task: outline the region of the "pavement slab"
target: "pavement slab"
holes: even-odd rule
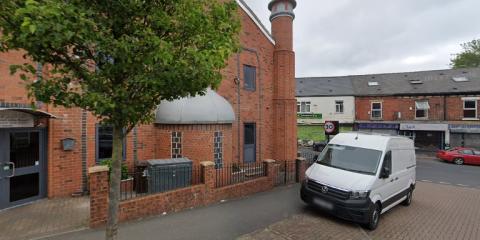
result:
[[[428,183],[418,183],[414,195],[414,199],[411,207],[397,206],[384,214],[376,231],[368,231],[353,223],[337,219],[327,215],[316,209],[312,208],[304,213],[297,215],[271,225],[268,227],[243,236],[237,239],[244,240],[294,239],[310,240],[315,239],[347,239],[358,240],[385,239],[397,240],[412,239],[425,239],[446,240],[455,239],[476,240],[480,239],[480,208],[476,207],[480,198],[480,190],[471,188],[462,188],[453,186]]]

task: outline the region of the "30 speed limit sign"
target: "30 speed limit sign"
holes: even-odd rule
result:
[[[339,130],[339,122],[337,121],[326,121],[324,125],[325,134],[328,135],[334,135],[338,134]]]

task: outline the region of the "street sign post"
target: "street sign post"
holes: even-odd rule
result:
[[[329,143],[330,139],[330,135],[335,135],[339,133],[339,121],[325,121],[324,128],[325,132],[325,136],[327,136],[327,140]]]

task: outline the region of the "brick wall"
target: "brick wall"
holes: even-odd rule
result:
[[[153,215],[157,215],[166,212],[174,212],[189,208],[203,206],[217,202],[222,200],[238,198],[259,192],[266,191],[274,187],[274,182],[278,168],[273,160],[265,160],[267,176],[237,184],[215,189],[215,171],[213,162],[202,162],[202,172],[204,183],[202,184],[163,193],[149,195],[121,202],[119,208],[120,213],[119,218],[120,221],[131,220]],[[89,170],[90,178],[90,189],[91,193],[90,200],[90,227],[94,228],[102,226],[106,223],[107,215],[108,193],[108,169],[104,167],[94,167]]]
[[[25,89],[26,83],[20,79],[19,74],[14,75],[10,75],[10,65],[28,63],[28,61],[23,58],[24,52],[20,51],[13,51],[6,53],[0,52],[0,102],[4,102],[21,103],[27,104],[31,103],[31,99],[28,98],[26,87]]]
[[[356,120],[361,121],[367,121],[371,120],[370,115],[372,102],[381,102],[383,110],[383,118],[380,120],[387,121],[411,121],[416,120],[420,121],[424,120],[429,121],[458,121],[463,119],[463,103],[462,96],[417,96],[413,97],[407,96],[386,96],[384,97],[356,97],[355,101],[356,113]],[[430,106],[428,113],[428,119],[415,119],[415,101],[428,101]],[[397,112],[401,112],[401,118],[397,119]],[[446,107],[446,120],[445,117],[445,105]]]
[[[182,132],[182,156],[188,158],[193,161],[196,166],[203,161],[214,161],[214,148],[213,144],[214,140],[214,135],[216,131],[221,131],[223,134],[223,162],[228,163],[232,162],[232,129],[231,124],[225,124],[217,125],[155,125],[155,129],[157,142],[157,146],[155,154],[155,158],[160,159],[171,158],[171,140],[172,132]]]
[[[274,146],[275,134],[285,129],[276,124],[279,116],[274,114],[274,55],[275,47],[246,13],[239,9],[242,25],[240,36],[241,45],[243,50],[229,59],[227,67],[222,71],[224,78],[218,89],[218,93],[227,99],[232,106],[238,119],[229,129],[224,130],[224,162],[235,161],[243,161],[243,124],[255,122],[257,129],[257,161],[274,158],[274,154],[279,148]],[[44,105],[40,108],[59,117],[58,119],[52,119],[47,122],[48,128],[48,197],[63,197],[86,190],[86,181],[87,169],[96,165],[96,126],[99,120],[90,113],[85,113],[77,108],[69,109]],[[138,126],[135,131],[127,136],[126,153],[126,162],[131,169],[135,160],[144,160],[148,159],[170,157],[170,132],[158,128],[152,124]],[[5,102],[19,104],[30,104],[24,82],[19,79],[18,75],[10,77],[8,65],[26,62],[21,51],[0,53],[0,102]],[[184,149],[185,156],[197,161],[213,160],[213,132],[206,132],[202,130],[186,136]],[[243,64],[257,67],[256,91],[248,91],[244,89]],[[63,138],[72,138],[76,140],[74,151],[62,151],[61,142]],[[291,136],[291,144],[287,145],[288,152],[296,152],[296,141],[293,124],[290,128],[288,135],[279,136]],[[289,74],[293,76],[294,72],[294,60],[285,65],[281,65],[282,69],[287,68]],[[295,115],[295,107],[293,102],[288,110],[293,112],[292,119]],[[295,91],[293,85],[288,85],[292,93]],[[239,78],[239,86],[235,82],[235,78]],[[48,73],[47,65],[43,72]],[[294,84],[294,78],[290,81]]]
[[[268,40],[257,26],[250,18],[247,14],[239,9],[242,22],[242,27],[240,35],[240,42],[243,49],[240,53],[233,56],[228,60],[228,65],[222,72],[224,77],[222,82],[218,89],[218,93],[225,98],[232,106],[238,120],[232,126],[232,160],[235,162],[243,162],[243,123],[256,123],[257,131],[257,150],[256,154],[258,162],[264,159],[273,158],[273,139],[274,131],[273,127],[274,123],[273,108],[273,63],[274,45]],[[243,65],[248,65],[256,67],[257,71],[255,91],[248,91],[244,89]],[[240,81],[238,86],[235,81],[237,77]]]
[[[69,196],[73,193],[83,191],[82,180],[82,173],[81,120],[82,111],[79,109],[67,109],[60,107],[55,108],[50,108],[48,111],[58,117],[58,119],[50,120],[48,130],[48,197],[64,197]],[[73,151],[63,151],[61,140],[67,138],[71,138],[77,140]]]

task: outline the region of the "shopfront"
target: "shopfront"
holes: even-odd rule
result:
[[[370,122],[368,123],[356,123],[354,126],[355,130],[357,130],[363,132],[377,133],[391,135],[398,135],[399,128],[400,124],[394,123],[382,123]]]
[[[450,136],[450,142],[452,147],[469,147],[473,148],[480,149],[480,124],[449,124]]]
[[[422,150],[428,150],[433,151],[439,149],[443,149],[450,144],[450,136],[448,126],[448,124],[434,124],[412,123],[401,123],[400,126],[400,130],[399,134],[410,138],[414,140],[416,147]]]

